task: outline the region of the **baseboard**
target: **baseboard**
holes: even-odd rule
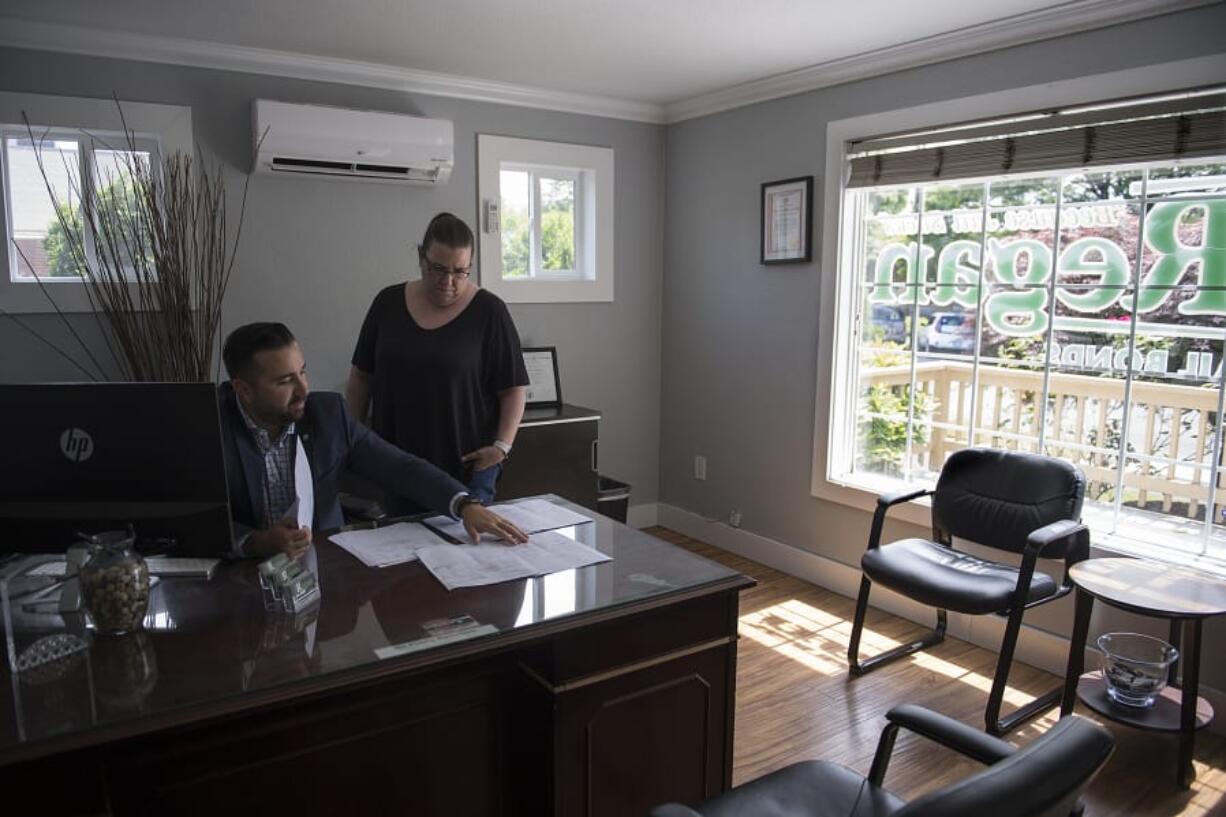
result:
[[[719,522],[665,503],[655,503],[657,524],[794,576],[853,599],[857,596],[861,577],[859,569],[788,544]],[[1023,624],[1015,653],[1017,660],[1061,676],[1065,673],[1069,644],[1068,639],[1041,629]],[[970,616],[950,612],[948,626],[949,635],[996,652],[1001,642],[1005,621],[993,616]],[[884,588],[875,587],[870,598],[872,606],[922,625],[931,626],[936,622],[932,607],[919,604]],[[1201,683],[1200,694],[1218,712],[1226,711],[1226,694]],[[1226,719],[1214,719],[1206,729],[1217,734],[1226,734]],[[1095,667],[1098,662],[1098,652],[1086,649],[1086,667]]]
[[[627,513],[627,524],[633,528],[640,529],[657,525],[659,517],[659,504],[654,502],[629,505]]]

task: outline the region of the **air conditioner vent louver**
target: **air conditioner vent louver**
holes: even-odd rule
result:
[[[397,114],[255,100],[253,114],[257,172],[274,172],[282,174],[309,174],[320,178],[394,182],[429,185],[444,184],[449,178],[453,163],[453,127],[451,122]],[[370,162],[375,157],[383,161]]]
[[[391,174],[407,176],[412,172],[410,168],[403,166],[391,166],[367,164],[356,164],[354,168],[356,172]]]
[[[286,158],[282,157],[274,157],[272,163],[275,167],[292,168],[300,168],[306,170],[316,169],[321,170],[351,170],[353,164],[342,162]]]

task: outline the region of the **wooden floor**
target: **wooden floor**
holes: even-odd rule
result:
[[[997,654],[955,639],[855,679],[848,678],[846,650],[854,608],[853,600],[663,528],[652,528],[649,532],[756,578],[757,587],[741,595],[733,784],[740,784],[795,761],[812,758],[833,761],[867,774],[886,710],[899,702],[919,703],[983,729],[983,714]],[[1189,792],[1175,786],[1176,742],[1169,736],[1140,732],[1108,723],[1117,739],[1115,754],[1087,792],[1087,815],[1226,815],[1226,740],[1203,731],[1197,735],[1196,755],[1197,781]],[[963,777],[981,766],[905,732],[900,735],[885,786],[907,799]],[[861,644],[864,655],[917,636],[924,628],[900,618],[871,609]],[[1017,662],[1006,695],[1006,709],[1061,683],[1052,675]],[[1012,742],[1023,745],[1053,725],[1057,709],[1006,737]]]

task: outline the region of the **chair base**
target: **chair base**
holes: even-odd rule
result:
[[[1045,712],[1060,705],[1064,689],[1060,688],[1049,692],[1002,718],[993,716],[988,712],[987,725],[987,733],[997,737],[1001,737]]]
[[[849,657],[849,667],[852,675],[858,677],[863,675],[878,667],[892,662],[898,659],[943,642],[945,635],[945,611],[941,610],[938,617],[939,625],[920,639],[865,659],[861,660]]]
[[[985,732],[997,737],[1007,734],[1046,711],[1060,705],[1063,689],[1054,689],[1002,718],[1000,712],[1022,618],[1024,607],[1019,607],[1009,612],[1009,620],[1001,648],[985,714]],[[863,575],[848,650],[849,672],[854,677],[859,677],[879,667],[942,642],[947,631],[947,610],[937,608],[937,626],[919,639],[862,660],[858,657],[859,644],[867,612],[867,605],[872,582]]]
[[[871,583],[867,577],[862,577],[851,637],[848,649],[848,660],[850,672],[855,677],[861,676],[878,667],[942,642],[947,629],[947,612],[943,609],[937,609],[937,626],[918,640],[894,648],[861,661],[858,655],[860,639],[867,611],[867,604]]]

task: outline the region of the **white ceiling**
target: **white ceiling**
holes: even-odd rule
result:
[[[55,49],[61,36],[64,50],[91,53],[127,51],[136,40],[109,35],[123,31],[158,43],[156,60],[201,64],[200,43],[208,43],[213,54],[283,65],[287,74],[298,56],[350,72],[402,69],[527,88],[560,98],[583,96],[630,104],[625,110],[658,111],[666,121],[705,99],[718,109],[721,96],[738,105],[740,96],[769,97],[771,88],[785,92],[821,85],[823,68],[831,68],[836,81],[1204,3],[1200,0],[1001,0],[971,4],[962,0],[585,0],[238,0],[58,0],[54,2],[0,0],[0,43]],[[850,77],[836,69],[856,66]]]

